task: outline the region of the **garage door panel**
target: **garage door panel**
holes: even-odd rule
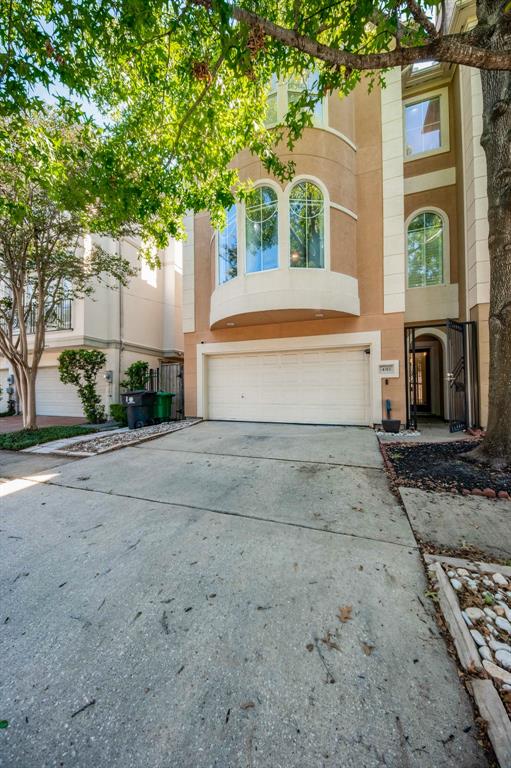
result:
[[[314,423],[369,424],[369,358],[362,349],[337,349],[237,354],[212,356],[208,358],[207,384],[208,388],[208,417],[212,419]]]
[[[38,415],[83,417],[83,408],[74,386],[63,384],[60,380],[58,369],[57,367],[43,367],[39,369],[36,382],[36,410]]]

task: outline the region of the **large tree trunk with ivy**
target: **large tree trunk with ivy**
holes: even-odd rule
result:
[[[489,409],[486,436],[479,448],[472,452],[471,457],[499,466],[511,464],[511,71],[488,71],[482,70],[481,74],[483,98],[483,131],[481,142],[486,155],[489,232],[490,282],[489,334],[490,352],[488,405]],[[494,50],[511,52],[511,19],[501,15],[501,21],[492,27],[488,44]],[[484,25],[498,14],[502,3],[497,0],[484,0],[478,3],[478,13],[479,23]]]

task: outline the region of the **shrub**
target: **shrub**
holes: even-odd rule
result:
[[[124,404],[114,403],[110,405],[110,414],[113,419],[120,424],[126,427],[128,422],[127,417],[127,408]]]
[[[121,382],[121,387],[129,391],[132,390],[143,390],[150,378],[149,367],[149,363],[139,360],[132,363],[125,372],[126,379]]]
[[[58,358],[60,379],[65,384],[71,384],[76,387],[87,419],[90,423],[100,423],[106,420],[104,408],[101,402],[101,398],[97,391],[97,374],[106,362],[106,355],[99,350],[69,349],[62,352]]]

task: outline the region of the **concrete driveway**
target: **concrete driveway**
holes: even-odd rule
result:
[[[407,518],[389,491],[374,434],[364,429],[208,422],[136,447],[43,470],[40,476],[4,483],[0,514],[1,638],[0,718],[9,720],[9,728],[0,731],[0,765],[21,768],[107,766],[111,768],[402,768],[482,768],[488,764],[476,741],[472,708],[430,613],[421,563]]]

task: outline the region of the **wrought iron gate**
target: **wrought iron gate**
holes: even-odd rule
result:
[[[464,323],[451,320],[447,320],[446,326],[448,342],[447,346],[448,366],[449,370],[446,375],[449,387],[449,427],[451,432],[462,431],[467,427],[468,411],[468,390],[466,365],[467,361],[467,341]]]
[[[417,429],[421,382],[417,364],[417,351],[416,342],[417,336],[427,334],[428,329],[443,329],[447,340],[447,370],[443,372],[448,384],[447,404],[444,403],[444,412],[449,425],[450,432],[455,432],[479,425],[478,401],[477,346],[476,324],[472,321],[466,322],[448,320],[443,324],[437,325],[417,326],[405,328],[406,391],[407,423],[408,428]]]

